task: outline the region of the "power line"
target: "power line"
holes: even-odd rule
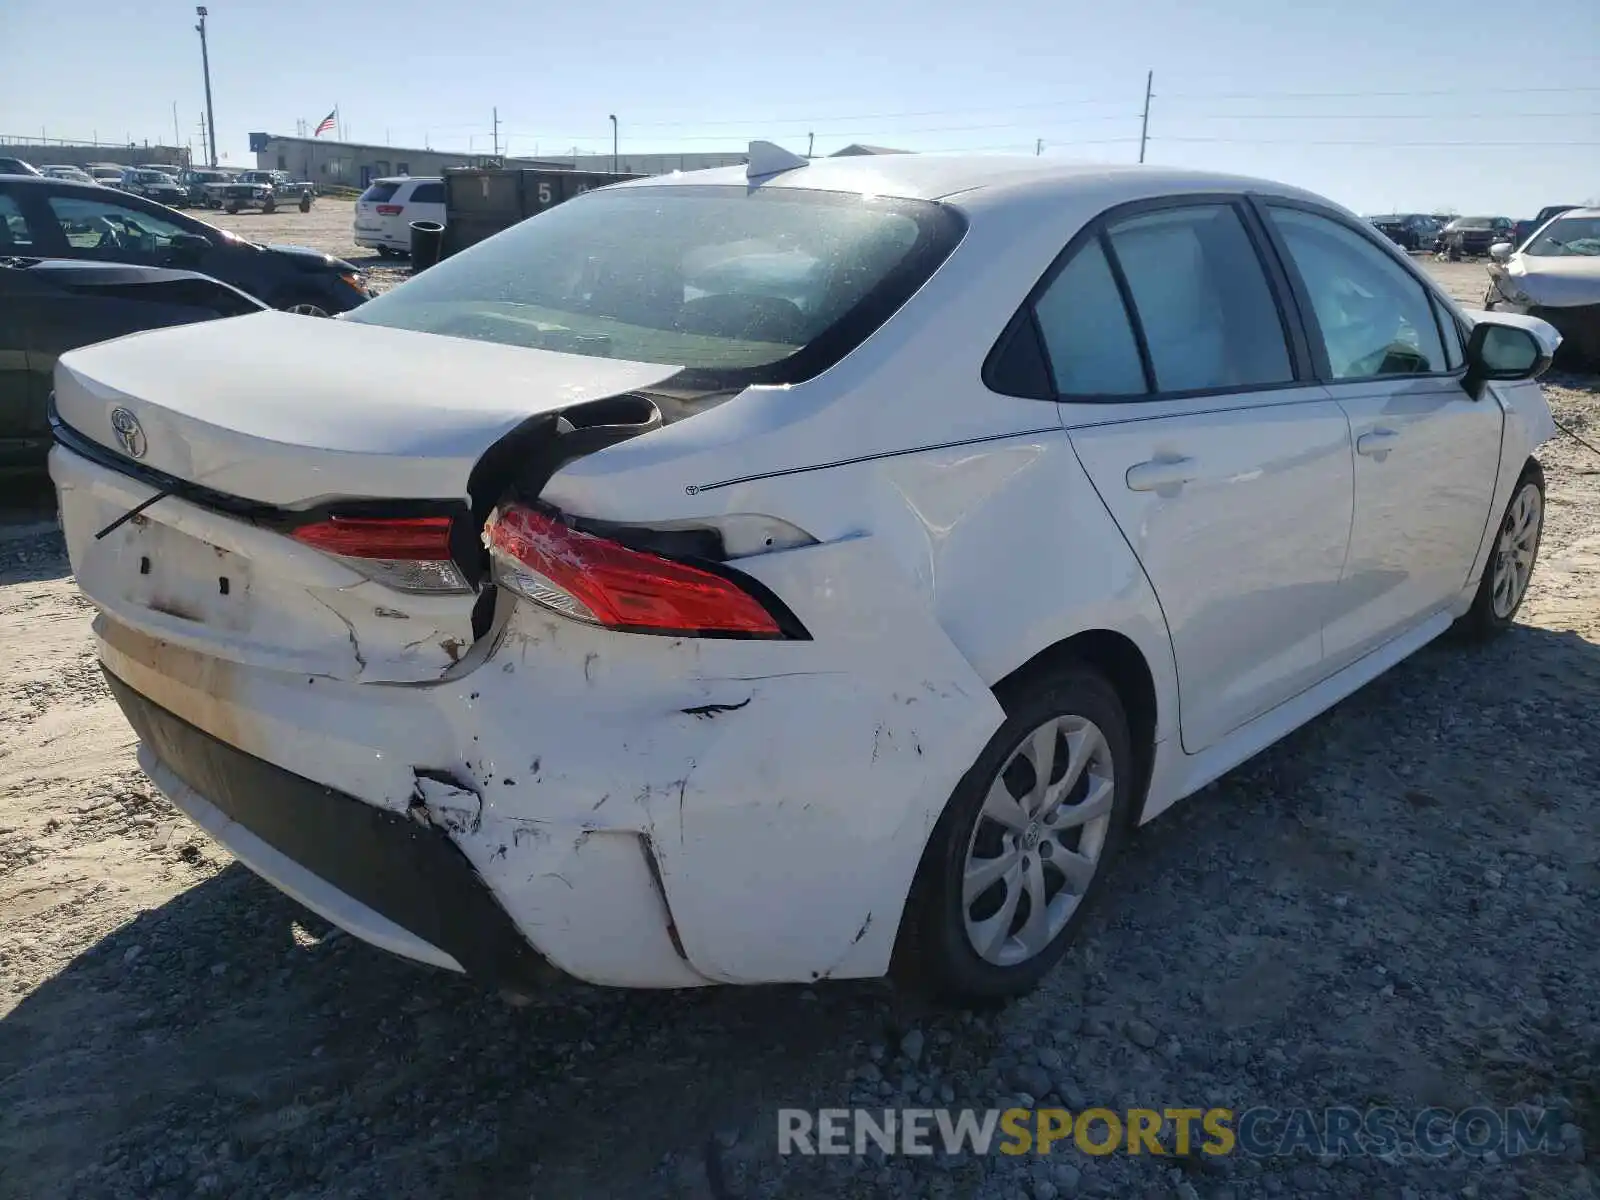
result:
[[[1484,88],[1384,91],[1301,92],[1220,93],[1216,92],[1169,93],[1163,98],[1176,99],[1280,99],[1303,98],[1388,98],[1401,97],[1476,96],[1502,94],[1563,94],[1600,92],[1600,86],[1563,86],[1558,87],[1504,88]]]
[[[1169,143],[1197,143],[1246,145],[1347,146],[1363,146],[1388,148],[1477,147],[1503,148],[1508,147],[1538,148],[1563,147],[1598,147],[1600,142],[1548,141],[1487,141],[1479,140],[1431,141],[1327,140],[1287,138],[1281,139],[1241,139],[1218,137],[1153,136],[1150,140]]]

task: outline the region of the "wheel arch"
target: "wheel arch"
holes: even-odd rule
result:
[[[1156,732],[1159,726],[1159,701],[1154,675],[1143,651],[1130,636],[1110,629],[1090,629],[1071,635],[1036,653],[993,685],[993,691],[1003,706],[1008,691],[1057,672],[1069,664],[1080,664],[1098,671],[1116,691],[1129,723],[1130,744],[1136,757],[1135,802],[1129,809],[1129,821],[1136,825],[1144,806],[1155,758]]]

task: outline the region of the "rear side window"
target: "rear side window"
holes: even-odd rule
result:
[[[1035,314],[1055,380],[1056,392],[1066,395],[1141,395],[1147,390],[1138,346],[1114,278],[1098,238],[1077,252],[1035,304]]]
[[[28,250],[33,247],[34,239],[16,201],[10,195],[0,194],[0,256]]]
[[[359,198],[362,202],[383,203],[389,201],[397,191],[400,185],[396,183],[373,183]]]
[[[1163,393],[1223,389],[1248,389],[1292,382],[1294,377],[1281,320],[1258,256],[1236,210],[1229,204],[1209,204],[1159,210],[1118,221],[1108,230],[1112,248],[1124,274],[1149,353],[1156,391]]]
[[[1309,294],[1317,329],[1326,352],[1331,380],[1343,380],[1446,372],[1449,368],[1428,290],[1385,250],[1335,220],[1305,211],[1274,206],[1267,209]]]
[[[409,197],[410,203],[441,205],[445,203],[444,187],[442,183],[431,182],[417,185]]]

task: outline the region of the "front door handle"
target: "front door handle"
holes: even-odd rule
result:
[[[1357,452],[1365,456],[1381,459],[1392,449],[1400,435],[1392,430],[1379,428],[1362,435],[1357,441],[1356,446]]]
[[[1163,457],[1137,464],[1129,468],[1125,476],[1128,489],[1138,492],[1156,491],[1160,492],[1175,491],[1196,478],[1196,465],[1192,459],[1180,456]]]

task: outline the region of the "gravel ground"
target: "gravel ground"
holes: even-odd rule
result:
[[[634,995],[565,985],[518,1009],[456,978],[411,967],[332,930],[231,861],[158,796],[136,768],[130,733],[102,685],[88,645],[89,608],[74,588],[45,494],[11,496],[0,529],[0,1067],[0,1197],[301,1197],[1028,1197],[1558,1197],[1595,1195],[1588,1152],[1600,1153],[1600,937],[1589,911],[1599,898],[1600,458],[1564,438],[1544,449],[1550,504],[1541,562],[1518,628],[1488,648],[1439,642],[1143,831],[1120,864],[1117,885],[1066,962],[1034,997],[998,1010],[944,1013],[874,984]],[[1019,1101],[1072,1108],[1530,1104],[1562,1111],[1565,1153],[1536,1161],[1184,1158],[778,1158],[775,1110],[851,1104],[1000,1107]],[[348,254],[348,206],[321,202],[313,213],[222,218],[261,240],[298,240]],[[1563,376],[1546,389],[1561,420],[1600,445],[1600,380]],[[1481,266],[1429,263],[1463,299],[1481,294]]]

